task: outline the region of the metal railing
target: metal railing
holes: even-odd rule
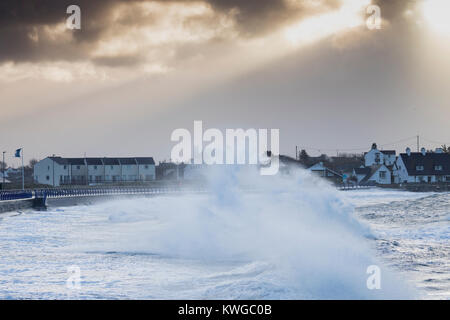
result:
[[[116,187],[114,188],[84,188],[42,189],[19,191],[0,191],[0,201],[9,200],[17,200],[39,198],[55,198],[80,197],[103,196],[136,195],[148,195],[165,194],[188,193],[204,193],[205,189],[193,188],[162,187],[144,188],[122,187]]]
[[[34,196],[33,191],[30,191],[26,190],[24,191],[0,191],[0,201],[19,200],[28,199],[32,199]]]
[[[361,185],[347,185],[343,186],[338,186],[337,189],[340,190],[348,190],[365,189],[369,189],[374,187],[375,186]]]

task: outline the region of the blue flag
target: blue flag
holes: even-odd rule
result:
[[[22,149],[17,149],[15,153],[15,157],[19,158],[22,156],[20,154]]]

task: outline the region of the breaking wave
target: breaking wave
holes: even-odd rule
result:
[[[387,299],[416,297],[416,293],[401,279],[383,266],[376,256],[371,242],[373,237],[369,228],[358,221],[354,213],[354,208],[336,189],[302,169],[288,176],[259,176],[256,172],[229,169],[211,172],[209,184],[210,193],[198,195],[192,194],[116,201],[96,206],[95,210],[107,214],[107,226],[114,235],[113,240],[90,244],[86,250],[110,252],[146,253],[180,261],[193,261],[206,265],[230,265],[229,270],[205,275],[203,279],[209,285],[192,295],[197,298],[324,299]],[[367,269],[371,264],[381,267],[381,289],[369,290],[366,283],[369,276]]]

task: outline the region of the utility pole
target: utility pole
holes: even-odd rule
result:
[[[24,190],[24,156],[23,147],[21,151],[22,151],[22,190]]]
[[[298,146],[296,146],[296,148],[295,155],[296,153],[295,159],[298,160]]]
[[[5,183],[5,165],[6,167],[5,160],[5,155],[6,151],[1,152],[3,153],[2,171],[3,182],[3,186]]]

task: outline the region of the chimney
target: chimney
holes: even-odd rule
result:
[[[409,157],[411,154],[411,150],[408,146],[406,149],[406,153]]]
[[[421,149],[421,152],[424,157],[426,154],[426,150],[423,146]]]
[[[377,144],[375,143],[373,143],[371,149],[377,149]]]
[[[435,151],[435,153],[443,153],[443,149],[441,148],[436,148]]]

